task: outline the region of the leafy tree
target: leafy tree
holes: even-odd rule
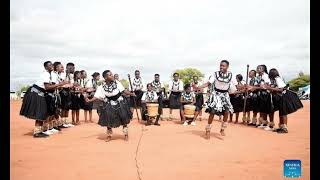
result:
[[[183,82],[185,84],[190,83],[192,82],[193,76],[198,76],[199,78],[199,82],[204,76],[203,72],[202,74],[198,69],[192,68],[186,68],[182,69],[179,69],[173,72],[179,73],[180,77],[180,78]]]
[[[21,88],[17,91],[17,95],[20,96],[22,92],[28,91],[26,90],[31,86],[28,85],[24,85],[19,87]]]
[[[129,88],[129,84],[128,80],[124,79],[121,79],[120,81],[124,87],[125,88]]]
[[[298,77],[294,79],[293,79],[288,82],[289,84],[290,89],[294,91],[298,91],[300,87],[303,87],[310,84],[310,75],[304,75],[304,74],[300,72]]]

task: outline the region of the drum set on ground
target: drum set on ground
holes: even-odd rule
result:
[[[155,103],[146,103],[146,114],[145,112],[146,120],[146,125],[153,125],[151,124],[157,125],[159,126],[160,124],[158,122],[160,118],[160,115],[159,104]],[[180,110],[180,116],[181,120],[185,126],[187,125],[191,125],[195,126],[196,125],[194,119],[196,111],[196,107],[195,105],[187,104],[188,105],[184,105],[182,110]]]

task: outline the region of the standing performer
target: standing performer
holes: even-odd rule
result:
[[[214,75],[210,76],[208,82],[207,82],[200,86],[198,87],[201,88],[208,87],[209,83],[213,84],[214,88],[207,102],[206,101],[204,105],[206,108],[206,113],[210,113],[208,121],[208,124],[205,129],[207,138],[210,138],[210,131],[212,127],[212,122],[215,114],[218,115],[223,115],[223,121],[221,125],[221,129],[220,132],[222,136],[226,136],[224,131],[227,126],[227,121],[229,113],[233,113],[233,109],[232,105],[230,101],[229,92],[234,92],[235,90],[231,85],[232,73],[227,71],[229,67],[229,62],[226,60],[222,60],[220,64],[220,71],[215,71]]]
[[[287,115],[297,111],[299,109],[303,107],[303,105],[300,100],[297,94],[294,92],[288,89],[286,85],[280,76],[278,71],[274,68],[269,71],[269,77],[271,81],[271,86],[264,86],[264,87],[272,92],[276,98],[272,99],[276,101],[273,101],[275,108],[279,110],[279,120],[280,118],[279,128],[275,130],[275,132],[282,133],[288,133],[287,121],[288,121]]]
[[[72,117],[72,124],[74,125],[78,125],[80,124],[79,117],[79,113],[81,106],[80,92],[81,86],[80,87],[81,81],[81,72],[79,71],[75,71],[74,74],[74,85],[71,92],[71,97],[72,105],[71,103]]]
[[[251,91],[249,92],[249,96],[247,100],[248,101],[247,105],[248,104],[246,108],[247,118],[246,117],[247,122],[250,122],[250,111],[254,111],[253,112],[252,122],[247,125],[252,126],[256,126],[257,120],[257,115],[259,111],[258,93],[258,92],[256,89],[255,91]],[[249,79],[250,77],[249,86],[253,86],[257,87],[258,86],[258,82],[256,76],[256,72],[255,70],[251,70],[249,73]]]
[[[100,126],[107,127],[107,137],[106,142],[110,141],[112,136],[112,128],[116,128],[122,125],[123,127],[123,132],[125,136],[125,140],[128,141],[128,128],[127,126],[132,118],[132,114],[125,98],[120,94],[124,93],[132,96],[136,95],[124,89],[123,85],[118,81],[114,80],[111,70],[105,70],[102,75],[106,81],[102,85],[98,87],[95,94],[92,99],[85,98],[87,102],[92,102],[98,99],[103,100],[103,108],[101,109],[101,113],[99,117],[99,121],[98,123]]]
[[[46,96],[47,90],[53,90],[66,84],[66,82],[62,82],[58,84],[53,84],[52,81],[52,77],[51,73],[53,70],[53,66],[51,62],[52,61],[47,61],[44,63],[44,67],[46,71],[41,75],[39,80],[29,88],[28,89],[23,99],[22,106],[21,105],[20,115],[24,116],[28,118],[36,120],[35,121],[35,127],[33,133],[33,137],[35,138],[39,138],[48,137],[48,135],[44,134],[43,131],[43,122],[46,121],[49,116],[53,115],[51,111],[50,113],[49,107],[52,106],[53,102],[50,102],[46,100]]]
[[[198,88],[197,87],[202,85],[202,83],[198,81],[198,76],[193,76],[193,82],[191,83],[192,91],[194,91],[195,94],[196,104],[195,104],[198,110],[199,111],[196,111],[193,122],[195,122],[199,114],[199,118],[201,122],[202,118],[201,120],[202,112],[202,107],[204,103],[203,89],[199,89],[198,91],[193,90]]]
[[[62,102],[61,95],[60,95],[62,90],[64,89],[62,88],[67,86],[67,84],[63,86],[55,90],[56,95],[57,99],[57,103],[56,104],[58,109],[59,109],[56,113],[56,119],[58,127],[59,128],[67,128],[71,127],[64,123],[64,122],[61,117],[61,119],[60,120],[60,115],[62,118]],[[64,78],[62,78],[62,73],[64,73],[64,68],[61,62],[56,62],[52,65],[54,65],[54,72],[56,75],[56,83],[60,83],[64,81]]]
[[[233,107],[234,113],[236,114],[236,118],[235,123],[238,123],[239,113],[243,111],[243,104],[244,106],[243,95],[244,91],[243,90],[245,83],[245,81],[243,81],[243,76],[240,74],[239,74],[237,75],[236,76],[237,83],[236,88],[237,90],[233,93],[229,93],[230,97],[230,101]],[[233,118],[233,114],[231,112],[230,115],[229,123],[231,123]]]
[[[141,100],[143,93],[144,90],[145,92],[146,87],[144,82],[140,75],[140,71],[138,70],[136,70],[135,73],[135,78],[133,78],[132,86],[132,90],[129,86],[130,91],[133,91],[136,96],[132,97],[131,98],[131,103],[130,101],[131,107],[131,112],[133,113],[135,105],[134,100],[136,103],[136,107],[141,107]]]
[[[119,76],[118,74],[114,74],[114,78],[116,81],[120,81]]]
[[[64,80],[70,83],[65,86],[64,85],[60,91],[61,103],[61,107],[62,111],[61,113],[61,117],[65,124],[69,127],[73,127],[74,125],[68,122],[70,121],[67,119],[69,115],[69,110],[71,107],[72,103],[71,92],[71,88],[73,87],[74,79],[73,74],[75,70],[75,66],[73,63],[69,62],[66,66],[66,71],[65,76],[62,72],[61,75],[61,77],[66,79]]]
[[[184,126],[188,125],[188,121],[186,119],[184,112],[184,105],[191,104],[195,104],[195,96],[193,92],[191,92],[191,86],[190,84],[186,84],[184,87],[184,91],[181,95],[180,104],[181,102],[180,113],[180,117],[182,122],[184,122]],[[191,125],[195,126],[196,125],[194,119],[191,121]],[[198,107],[196,107],[196,111],[198,111]]]
[[[270,84],[270,80],[268,76],[268,74],[267,67],[264,65],[259,65],[257,68],[258,75],[257,80],[258,80],[259,88],[256,88],[252,90],[258,89],[259,91],[259,107],[260,113],[259,124],[258,128],[263,128],[263,129],[268,127],[268,125],[272,127],[274,126],[274,123],[272,122],[268,123],[268,122],[267,119],[268,114],[272,113],[272,103],[270,91],[269,91],[262,87],[264,87],[264,85],[268,85]]]
[[[147,112],[146,103],[157,103],[159,99],[159,98],[151,83],[147,84],[147,91],[145,92],[144,93],[141,100],[142,102],[142,115],[141,113],[142,120],[148,121],[146,122],[146,126],[148,126],[152,124],[152,120],[151,122],[150,119],[146,119],[149,118],[146,116]],[[158,114],[155,121],[154,125],[160,126],[160,124],[158,122],[160,117],[161,109],[159,104],[158,109]]]
[[[163,95],[164,91],[164,86],[162,82],[160,82],[160,76],[159,74],[155,74],[154,77],[154,81],[152,81],[151,86],[152,84],[152,89],[157,93],[158,99],[159,109],[159,113],[160,117],[162,116],[163,112],[163,105],[164,93]]]
[[[93,91],[92,84],[92,79],[87,78],[87,74],[85,70],[82,70],[81,73],[81,84],[80,84],[82,88],[82,92],[83,92],[80,97],[81,101],[81,107],[84,111],[85,123],[87,123],[88,122],[87,119],[88,119],[87,116],[89,112],[89,122],[90,122],[92,123],[92,111],[93,103],[87,103],[86,104],[84,96],[89,96],[89,99],[93,97],[88,95]]]
[[[180,109],[181,105],[180,101],[181,95],[181,94],[183,91],[183,82],[179,80],[179,75],[178,73],[174,73],[173,76],[173,80],[169,82],[169,93],[170,91],[169,99],[169,103],[170,113],[169,120],[171,120],[173,119],[172,114],[172,110],[175,109]]]
[[[92,75],[92,86],[93,90],[90,94],[91,98],[93,98],[96,91],[99,85],[100,75],[100,73],[96,72],[95,71]],[[97,101],[99,100],[93,102],[93,109],[96,109],[97,110],[97,114],[100,115],[100,107],[104,106],[103,105],[102,101]]]

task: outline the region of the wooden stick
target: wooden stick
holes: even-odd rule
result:
[[[136,102],[136,101],[135,97],[133,97],[134,101],[134,108],[135,108],[138,120],[139,122],[140,120],[138,113]],[[133,92],[133,89],[131,81],[130,74],[128,74],[128,78],[130,87],[131,87],[131,92]]]
[[[244,103],[243,114],[243,122],[245,120],[246,114],[245,110],[246,108],[246,103],[248,95],[248,90],[246,90],[245,93]],[[249,71],[249,65],[247,65],[247,69],[246,80],[246,85],[248,85],[248,81]]]

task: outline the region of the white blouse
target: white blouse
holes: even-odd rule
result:
[[[38,81],[36,81],[35,85],[36,85],[44,89],[45,89],[44,83],[49,83],[47,84],[56,83],[57,79],[56,73],[52,72],[51,71],[51,75],[48,71],[46,71],[44,72],[40,75],[40,77]]]
[[[274,81],[271,82],[274,82],[270,84],[275,85],[275,87],[280,88],[284,88],[286,85],[282,78],[280,77],[276,77]]]
[[[208,83],[209,81],[212,85],[213,83],[213,88],[215,88],[221,90],[229,90],[229,89],[231,85],[232,84],[233,84],[231,80],[232,78],[232,74],[231,72],[227,72],[227,73],[222,75],[225,77],[220,77],[219,75],[219,71],[216,72],[212,75],[209,77]]]
[[[192,98],[195,98],[195,94],[192,92],[191,91],[188,95],[186,92],[184,92],[181,94],[181,98],[182,97],[184,101],[191,102],[192,102]]]
[[[269,78],[268,74],[264,73],[261,75],[257,76],[258,83],[261,85],[266,84],[270,84],[271,83]]]
[[[141,99],[143,101],[154,101],[158,99],[157,93],[154,91],[147,91],[146,93],[145,91]]]
[[[145,91],[146,87],[146,86],[143,79],[140,77],[139,79],[133,78],[132,83],[132,85],[133,91],[140,90]],[[131,88],[129,85],[129,89],[131,90]]]
[[[102,85],[98,86],[94,96],[95,97],[99,99],[104,99],[106,97],[110,97],[115,96],[119,93],[123,92],[125,89],[122,84],[118,81],[114,81],[109,85],[108,85],[104,82]]]
[[[169,91],[174,90],[181,90],[182,92],[183,88],[183,82],[179,80],[177,82],[173,80],[169,82]]]
[[[159,93],[161,89],[165,87],[164,86],[163,83],[159,81],[157,84],[155,81],[152,81],[151,83],[154,90],[155,91],[158,93],[158,91]]]

